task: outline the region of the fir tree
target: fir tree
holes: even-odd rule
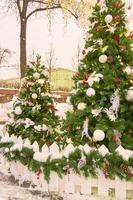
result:
[[[31,143],[37,141],[40,147],[44,144],[52,144],[57,138],[57,127],[59,123],[58,121],[58,117],[55,115],[55,111],[53,99],[51,94],[50,93],[50,87],[48,77],[48,72],[45,66],[41,65],[41,57],[37,56],[36,62],[32,62],[31,66],[28,66],[27,71],[27,73],[20,90],[19,96],[15,99],[13,104],[13,108],[10,114],[9,115],[9,121],[7,124],[7,131],[11,137],[12,133],[13,134],[18,137],[21,136],[23,140],[24,139],[28,138],[29,139]]]
[[[93,13],[89,19],[91,23],[88,33],[88,38],[86,41],[85,48],[82,52],[83,56],[78,71],[74,76],[75,86],[70,99],[71,103],[73,106],[73,112],[68,112],[63,128],[64,132],[64,139],[70,138],[74,145],[87,144],[98,147],[103,144],[108,148],[110,152],[114,152],[118,146],[122,146],[126,149],[133,150],[133,125],[132,121],[133,117],[133,83],[132,79],[133,73],[133,64],[132,35],[129,35],[126,26],[126,21],[125,8],[122,0],[98,0],[93,9]]]

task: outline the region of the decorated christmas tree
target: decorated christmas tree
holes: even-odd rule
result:
[[[27,66],[27,72],[26,76],[23,81],[22,86],[20,90],[19,96],[14,99],[13,107],[9,115],[9,121],[7,124],[6,128],[9,135],[9,136],[13,135],[19,137],[19,136],[23,139],[28,139],[31,143],[31,144],[35,142],[36,141],[40,147],[46,144],[50,145],[51,144],[57,139],[57,134],[58,118],[55,114],[55,111],[53,99],[51,94],[50,93],[50,87],[48,77],[48,70],[42,65],[41,64],[41,57],[37,55],[36,61],[32,62],[31,66]]]
[[[126,160],[133,156],[133,130],[133,125],[132,121],[133,117],[133,56],[132,44],[133,44],[132,36],[126,28],[126,23],[125,6],[121,0],[98,0],[93,10],[90,20],[91,24],[88,33],[88,37],[86,41],[84,50],[82,51],[83,57],[77,72],[74,76],[75,86],[70,97],[70,102],[73,106],[73,111],[68,112],[63,128],[64,132],[64,138],[67,143],[72,142],[72,144],[76,146],[88,144],[92,147],[98,149],[100,146],[104,156],[109,153],[115,153],[117,152]],[[120,162],[118,169],[121,166],[122,162]],[[133,167],[133,162],[129,164]]]

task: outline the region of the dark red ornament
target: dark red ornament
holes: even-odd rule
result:
[[[115,15],[117,16],[114,16],[114,20],[117,22],[119,22],[121,18],[119,15]]]
[[[119,8],[119,6],[120,6],[118,1],[116,1],[114,5],[116,7],[114,8]]]
[[[86,53],[86,51],[84,50],[82,50],[82,54],[85,55]]]
[[[120,42],[120,37],[119,36],[115,36],[114,39],[118,45]]]
[[[100,0],[97,0],[97,3],[100,3]]]

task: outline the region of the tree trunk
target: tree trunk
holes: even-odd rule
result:
[[[26,67],[27,62],[26,55],[26,26],[27,24],[26,17],[21,17],[20,20],[20,68],[21,78],[25,77]]]

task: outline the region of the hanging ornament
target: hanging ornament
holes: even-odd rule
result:
[[[116,7],[114,8],[119,8],[119,6],[120,6],[118,1],[116,1],[114,5]]]
[[[82,134],[82,138],[85,136],[89,138],[90,138],[88,133],[88,129],[89,119],[87,117],[85,121],[84,121]]]
[[[22,110],[20,106],[17,106],[14,111],[16,115],[21,115],[22,114]]]
[[[38,97],[36,93],[33,93],[32,95],[32,99],[37,99],[37,97]]]
[[[96,93],[94,89],[92,88],[88,88],[86,92],[86,95],[89,97],[94,96]]]
[[[112,22],[113,18],[111,14],[109,14],[105,17],[105,21],[107,24]]]
[[[94,131],[93,136],[93,140],[97,142],[98,141],[103,141],[105,137],[105,133],[101,130],[98,129]]]
[[[115,15],[117,16],[114,16],[114,20],[117,22],[119,22],[121,18],[119,15]]]
[[[108,57],[104,54],[99,57],[99,62],[102,63],[106,63],[108,59]]]

